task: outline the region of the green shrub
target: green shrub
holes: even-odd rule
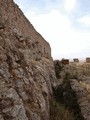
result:
[[[66,109],[64,105],[57,102],[55,101],[57,100],[54,100],[50,102],[50,120],[75,120],[73,116],[72,112],[70,112],[67,108]]]
[[[78,79],[78,73],[77,72],[72,74],[73,73],[66,72],[64,78],[64,80],[77,79]]]

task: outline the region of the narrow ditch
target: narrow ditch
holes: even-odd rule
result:
[[[67,109],[68,109],[71,114],[72,111],[74,119],[75,120],[84,120],[84,118],[82,114],[81,115],[81,110],[79,105],[77,101],[77,99],[78,101],[77,96],[75,92],[72,88],[70,82],[70,75],[68,74],[67,73],[64,79],[63,78],[63,83],[59,85],[54,88],[53,89],[54,99],[60,104],[66,107],[64,108]],[[63,69],[63,68],[62,64],[58,61],[55,61],[54,63],[56,75],[57,79],[60,79],[60,73]]]
[[[71,110],[74,116],[74,119],[77,120],[84,120],[84,119],[81,113],[81,110],[77,102],[77,97],[75,91],[73,91],[71,87],[70,82],[66,82],[68,83],[62,83],[64,84],[57,86],[59,87],[53,88],[53,90],[54,96],[56,101],[61,104],[65,106],[67,110],[68,109],[70,112]]]

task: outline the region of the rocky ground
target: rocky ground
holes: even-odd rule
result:
[[[59,101],[61,101],[61,102],[65,101],[66,106],[70,107],[70,109],[72,109],[75,115],[76,119],[77,120],[81,120],[85,119],[86,120],[90,120],[90,64],[85,63],[81,64],[73,64],[73,63],[69,65],[62,65],[60,61],[55,61],[56,70],[58,79],[56,87],[56,91],[55,95],[56,94],[58,90],[59,91],[59,95],[62,99],[62,101],[59,97]],[[78,111],[77,112],[77,113],[74,112]],[[60,92],[61,90],[61,94]],[[70,103],[71,101],[71,105]],[[74,105],[76,106],[73,106]],[[77,116],[79,117],[76,117]]]

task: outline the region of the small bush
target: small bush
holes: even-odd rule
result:
[[[66,72],[65,75],[64,79],[67,80],[74,79],[78,79],[78,73],[77,72],[73,74],[68,72]]]
[[[57,102],[55,101],[57,100],[54,100],[50,102],[50,120],[75,120],[73,116],[72,112],[70,112],[67,108],[66,109],[64,105]]]

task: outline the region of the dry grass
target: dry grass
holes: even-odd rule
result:
[[[84,82],[81,81],[79,82],[82,87],[85,88],[90,94],[90,85]]]

